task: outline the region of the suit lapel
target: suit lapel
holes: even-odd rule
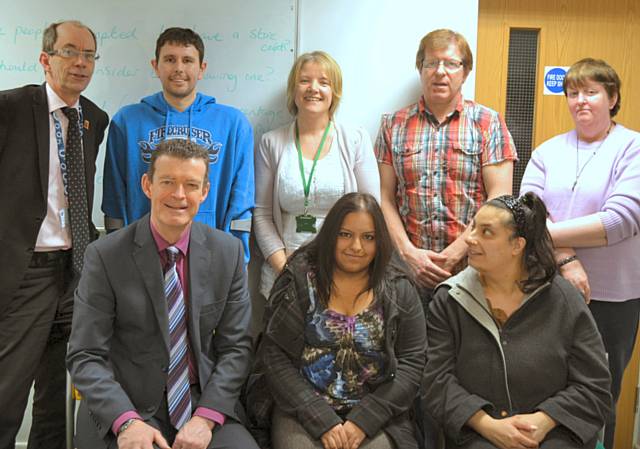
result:
[[[138,221],[134,239],[135,245],[133,253],[134,260],[152,303],[153,309],[156,316],[168,354],[170,350],[168,314],[167,304],[164,291],[164,282],[157,247],[152,237],[149,220],[149,215],[147,215]]]
[[[211,268],[211,253],[205,245],[205,237],[200,227],[197,223],[193,223],[191,230],[189,248],[189,262],[188,266],[189,274],[189,297],[188,306],[190,319],[188,320],[189,332],[191,339],[191,347],[196,358],[198,358],[201,351],[200,327],[199,325],[202,300],[207,291],[211,291],[206,284],[212,275]]]
[[[49,162],[50,157],[49,126],[49,117],[47,97],[45,84],[34,94],[33,109],[33,116],[35,127],[37,144],[38,162],[42,194],[46,201],[48,194]]]

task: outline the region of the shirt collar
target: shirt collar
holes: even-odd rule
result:
[[[50,113],[68,106],[55,92],[48,83],[45,83],[46,89],[49,112]],[[79,100],[77,100],[75,104],[71,106],[79,110]]]
[[[175,246],[180,252],[186,258],[188,250],[190,237],[190,232],[191,226],[188,227],[183,233],[177,242],[173,245],[165,240],[160,234],[156,228],[151,220],[149,220],[152,235],[159,253],[163,254],[169,246]]]
[[[421,94],[418,105],[418,109],[420,113],[425,114],[433,118],[434,116],[429,110],[426,105],[426,101]],[[463,111],[464,107],[464,97],[460,93],[458,102],[454,110],[447,117],[447,119],[454,115],[457,111],[460,115]]]

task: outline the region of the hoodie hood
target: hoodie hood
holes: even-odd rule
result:
[[[154,110],[163,115],[169,114],[170,112],[178,114],[190,112],[200,113],[206,106],[217,103],[214,97],[208,96],[198,92],[194,101],[185,111],[181,112],[174,108],[166,101],[162,92],[158,92],[141,99],[141,102],[153,108]]]

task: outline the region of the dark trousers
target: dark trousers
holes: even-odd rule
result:
[[[207,449],[260,449],[247,429],[240,422],[228,417],[223,426],[215,425],[211,441]],[[94,422],[88,416],[85,404],[81,404],[81,408],[78,413],[78,418],[75,445],[78,449],[117,449],[117,439],[110,429],[104,440],[100,439],[96,431]],[[172,446],[177,435],[177,431],[170,423],[167,403],[165,394],[156,414],[144,422],[159,430],[170,446]],[[198,387],[192,385],[191,390],[193,404],[197,403],[200,396]],[[154,449],[159,448],[154,443]]]
[[[624,371],[631,358],[633,350],[640,317],[640,298],[621,302],[611,302],[592,300],[589,306],[603,340],[608,359],[609,367],[612,379],[611,390],[613,401],[613,409],[606,422],[604,444],[606,449],[613,449],[616,420],[615,409],[620,393]]]
[[[70,252],[35,253],[19,287],[4,310],[0,310],[0,449],[14,449],[16,435],[22,422],[31,386],[35,380],[35,392],[32,416],[32,423],[28,444],[28,449],[63,449],[65,445],[65,384],[66,374],[65,361],[66,347],[70,329],[73,305]]]

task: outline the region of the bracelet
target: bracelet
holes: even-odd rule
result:
[[[559,268],[565,265],[574,261],[578,260],[578,258],[576,254],[569,256],[561,260],[557,263],[557,267]]]
[[[132,423],[138,419],[136,418],[130,418],[122,424],[118,430],[117,436],[118,434],[118,436],[126,430]]]

